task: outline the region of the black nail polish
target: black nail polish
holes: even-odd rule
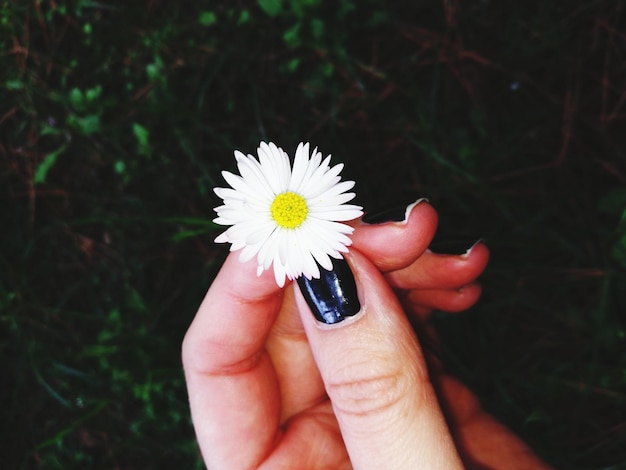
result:
[[[320,278],[308,280],[303,275],[296,280],[307,303],[316,319],[320,322],[328,325],[335,324],[355,315],[360,311],[361,307],[357,294],[356,283],[352,272],[347,262],[343,259],[333,259],[333,271],[328,271],[320,267]]]
[[[469,250],[478,243],[483,241],[483,239],[479,237],[469,236],[446,236],[444,237],[435,237],[429,248],[430,251],[437,254],[462,255],[468,253]]]
[[[418,204],[422,202],[429,202],[425,197],[420,199],[411,201],[410,203],[399,204],[390,208],[371,212],[366,214],[362,218],[362,222],[369,224],[379,224],[389,222],[404,222],[407,220],[411,210]]]

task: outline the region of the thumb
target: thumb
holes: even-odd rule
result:
[[[352,248],[345,260],[333,260],[333,272],[323,272],[320,280],[299,278],[296,299],[308,339],[338,421],[343,438],[353,466],[358,469],[399,469],[414,468],[447,469],[462,468],[461,464],[429,379],[424,359],[415,335],[394,294],[380,273],[366,257]]]

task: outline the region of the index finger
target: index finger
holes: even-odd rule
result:
[[[269,270],[257,278],[255,262],[239,263],[236,253],[231,252],[206,295],[183,341],[182,355],[192,416],[199,445],[209,468],[252,468],[262,461],[275,441],[279,425],[279,407],[276,377],[264,347],[267,336],[280,308],[282,293]]]

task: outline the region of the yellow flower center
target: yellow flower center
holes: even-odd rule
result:
[[[270,207],[271,215],[274,221],[279,225],[285,228],[294,229],[301,225],[306,219],[308,212],[306,201],[301,195],[288,191],[276,196]]]

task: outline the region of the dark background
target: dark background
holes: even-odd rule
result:
[[[624,1],[537,0],[520,2],[419,0],[386,2],[373,0],[145,1],[0,1],[0,326],[2,461],[6,468],[201,468],[190,422],[179,354],[182,337],[227,250],[211,242],[220,229],[211,222],[217,201],[211,188],[223,184],[219,170],[234,167],[233,149],[253,154],[260,140],[273,140],[291,154],[299,141],[308,141],[347,166],[343,177],[357,181],[358,202],[370,211],[405,196],[427,196],[441,215],[440,235],[473,234],[484,237],[493,252],[481,302],[465,315],[437,315],[448,368],[476,391],[487,408],[519,434],[545,459],[560,469],[626,469],[626,154],[626,39]]]

